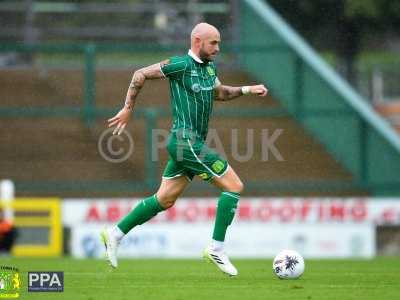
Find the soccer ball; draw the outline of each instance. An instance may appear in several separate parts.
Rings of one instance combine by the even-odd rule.
[[[283,250],[273,259],[273,271],[278,278],[283,279],[294,279],[299,278],[303,274],[305,266],[303,257],[295,251],[291,250]]]

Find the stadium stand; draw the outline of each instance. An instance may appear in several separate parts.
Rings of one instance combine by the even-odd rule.
[[[113,164],[102,159],[97,150],[97,138],[104,129],[105,119],[98,120],[92,129],[87,128],[79,118],[56,117],[51,115],[43,118],[2,118],[0,129],[2,138],[9,142],[1,144],[2,150],[0,176],[14,178],[16,182],[75,181],[107,181],[126,180],[133,181],[143,179],[145,167],[144,161],[145,153],[145,125],[141,119],[134,120],[129,128],[135,140],[135,153],[127,162],[120,164]],[[243,163],[232,161],[232,165],[236,168],[244,180],[272,181],[307,180],[351,180],[351,175],[345,170],[329,155],[321,145],[303,131],[297,122],[286,116],[277,118],[259,117],[239,118],[222,118],[214,117],[211,127],[216,129],[225,147],[228,157],[230,148],[230,128],[238,128],[243,136],[247,128],[254,129],[256,139],[263,128],[284,130],[276,145],[285,160],[279,162],[273,155],[269,161],[260,163],[260,148],[255,149],[255,156],[248,162]],[[79,71],[52,70],[44,77],[33,70],[2,70],[0,74],[0,85],[7,87],[1,90],[2,106],[28,107],[73,104],[79,105],[81,97],[81,75]],[[97,72],[97,106],[113,108],[120,105],[132,72],[122,70],[118,71],[103,70]],[[140,97],[137,107],[156,107],[169,111],[169,99],[166,81],[155,81],[148,83]],[[279,103],[271,98],[264,100],[251,97],[227,104],[216,104],[214,109],[229,109],[278,107]],[[251,81],[245,74],[223,73],[220,78],[227,83],[238,85]],[[170,122],[168,117],[159,119],[159,127],[168,129]],[[160,171],[166,159],[166,152],[162,150],[161,155]],[[246,149],[240,149],[239,153],[245,153]]]

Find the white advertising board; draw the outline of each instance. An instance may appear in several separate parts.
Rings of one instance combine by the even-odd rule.
[[[375,255],[375,232],[372,225],[352,225],[348,224],[340,226],[330,225],[313,226],[308,224],[303,224],[299,226],[291,225],[277,225],[267,226],[261,223],[254,223],[250,224],[234,224],[229,230],[226,246],[228,253],[233,257],[251,258],[262,257],[272,257],[283,249],[294,249],[300,252],[304,257],[323,258],[339,258],[356,257],[369,258]],[[118,250],[119,257],[147,257],[190,258],[201,257],[202,250],[209,243],[212,230],[211,224],[201,223],[189,224],[175,223],[167,224],[149,224],[145,226],[138,226],[125,237]],[[73,228],[71,240],[71,254],[76,257],[103,257],[104,247],[99,240],[99,233],[103,227],[99,225],[85,225]]]
[[[288,248],[297,250],[306,257],[320,258],[371,257],[375,256],[375,224],[395,224],[399,221],[400,205],[398,200],[354,199],[324,199],[320,198],[310,199],[292,198],[288,199],[276,198],[243,198],[240,202],[234,222],[228,229],[226,248],[229,254],[236,257],[272,257],[282,249]],[[182,199],[172,208],[160,214],[150,222],[136,228],[125,237],[119,249],[119,257],[199,257],[203,249],[210,241],[215,215],[215,199],[206,198],[198,199]],[[99,233],[104,227],[115,223],[136,205],[138,199],[100,199],[96,200],[82,199],[68,199],[63,202],[63,220],[65,225],[71,227],[71,255],[78,257],[102,257],[104,251],[99,239]]]

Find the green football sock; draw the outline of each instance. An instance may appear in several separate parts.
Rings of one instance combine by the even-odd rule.
[[[117,224],[118,228],[125,234],[126,234],[134,227],[142,224],[149,220],[160,212],[164,210],[164,209],[160,204],[157,199],[156,195],[147,198],[143,200],[127,215]]]
[[[213,240],[224,242],[226,233],[228,227],[232,222],[235,214],[235,210],[236,210],[240,195],[239,193],[232,192],[228,192],[224,191],[226,192],[222,192],[218,201],[216,216],[213,235]]]

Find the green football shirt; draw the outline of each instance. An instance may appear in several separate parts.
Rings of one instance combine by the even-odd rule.
[[[182,130],[183,134],[194,134],[199,138],[205,140],[208,130],[208,123],[213,107],[214,93],[214,89],[219,83],[217,77],[215,64],[211,62],[204,63],[195,55],[190,50],[187,55],[171,57],[169,63],[161,67],[161,71],[169,80],[171,104],[173,116],[172,132],[176,132]]]

